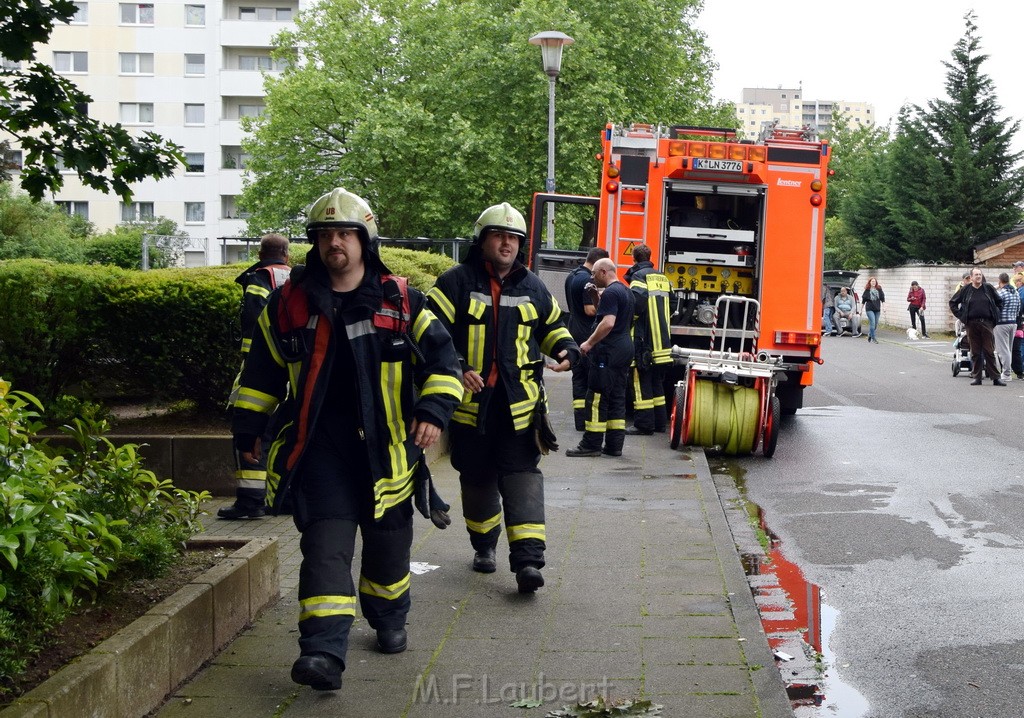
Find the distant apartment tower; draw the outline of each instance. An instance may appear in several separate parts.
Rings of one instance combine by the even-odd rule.
[[[294,18],[306,0],[196,0],[129,3],[106,0],[75,1],[77,12],[72,23],[55,27],[49,44],[36,47],[37,58],[76,83],[92,99],[87,114],[101,122],[122,124],[131,132],[153,132],[182,146],[188,163],[172,178],[145,181],[133,186],[133,202],[124,204],[116,194],[107,195],[84,186],[75,173],[65,173],[63,189],[50,199],[70,212],[86,216],[100,232],[126,221],[163,216],[171,219],[192,238],[186,257],[187,264],[214,264],[237,261],[247,246],[237,239],[244,231],[246,218],[237,203],[248,158],[242,151],[241,117],[259,115],[264,109],[263,72],[279,72],[283,67],[270,58],[273,36],[283,29],[294,27]],[[21,159],[15,146],[14,161]]]
[[[811,126],[821,134],[831,128],[834,108],[838,108],[852,126],[866,126],[875,124],[873,105],[861,102],[804,99],[801,88],[743,88],[741,102],[736,105],[736,110],[745,138],[757,137],[764,125],[777,120],[780,126],[793,127]]]

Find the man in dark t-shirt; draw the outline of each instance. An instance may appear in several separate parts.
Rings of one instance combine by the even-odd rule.
[[[578,446],[567,450],[567,456],[576,457],[599,456],[603,453],[612,456],[621,456],[625,435],[625,405],[628,370],[633,356],[633,345],[630,333],[634,312],[634,298],[628,287],[618,279],[614,262],[606,257],[594,263],[592,293],[601,288],[600,301],[593,301],[597,306],[594,331],[580,346],[581,352],[590,358],[589,386],[586,399],[584,436]]]
[[[580,344],[588,338],[592,332],[596,310],[596,304],[586,286],[591,283],[593,266],[598,260],[609,256],[607,250],[595,247],[590,249],[584,263],[567,276],[565,283],[565,295],[568,317],[566,325],[575,341]],[[585,404],[589,373],[589,360],[583,357],[572,368],[572,390],[574,419],[576,431],[585,431]]]

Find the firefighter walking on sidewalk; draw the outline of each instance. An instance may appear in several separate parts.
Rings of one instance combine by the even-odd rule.
[[[289,239],[280,234],[270,233],[262,236],[258,256],[259,261],[244,270],[235,280],[244,290],[240,305],[241,347],[243,365],[251,345],[253,332],[256,326],[258,318],[274,290],[284,285],[290,275],[289,256]],[[255,463],[246,462],[238,451],[234,451],[236,487],[236,501],[230,506],[220,508],[217,513],[218,518],[231,520],[247,518],[260,518],[265,515],[266,492],[266,467],[264,457]],[[239,389],[241,370],[232,389],[228,407],[233,406]],[[267,442],[275,428],[275,421],[268,423],[268,433],[262,438]]]
[[[312,245],[304,267],[296,267],[289,282],[272,296],[261,316],[242,375],[232,426],[236,448],[251,462],[268,455],[268,498],[276,514],[289,494],[302,552],[299,581],[299,657],[290,671],[293,681],[322,691],[339,689],[356,608],[356,590],[351,571],[357,528],[363,537],[358,594],[363,615],[376,633],[379,650],[388,654],[406,650],[406,617],[410,608],[410,570],[414,477],[424,477],[422,451],[438,440],[463,394],[459,364],[450,336],[426,307],[425,296],[391,273],[379,258],[376,221],[365,200],[339,187],[315,201],[308,212],[307,234]],[[283,413],[280,432],[269,447],[260,446],[267,420],[279,404]]]
[[[450,427],[452,466],[459,472],[465,522],[475,554],[472,569],[487,574],[496,571],[496,551],[503,515],[509,546],[509,562],[521,593],[532,593],[543,585],[545,539],[543,476],[538,467],[542,449],[537,442],[536,422],[544,417],[542,372],[537,370],[545,355],[557,359],[556,371],[566,371],[579,359],[579,349],[563,323],[560,310],[547,288],[522,262],[527,225],[521,214],[506,202],[485,209],[474,226],[473,243],[462,263],[444,272],[427,295],[432,308],[451,333],[462,363],[465,394]]]

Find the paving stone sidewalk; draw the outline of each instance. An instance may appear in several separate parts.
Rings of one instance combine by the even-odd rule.
[[[246,522],[208,521],[208,532],[214,535],[279,537],[282,598],[174,695],[156,715],[162,718],[225,716],[304,718],[330,716],[543,718],[547,713],[602,694],[612,699],[646,698],[664,706],[661,715],[679,717],[790,718],[792,713],[760,623],[703,451],[671,451],[666,436],[628,437],[622,458],[567,458],[563,452],[579,440],[572,426],[569,376],[547,372],[553,422],[563,451],[545,458],[547,545],[546,585],[536,595],[520,595],[507,564],[507,544],[499,544],[499,572],[487,576],[470,571],[472,553],[461,517],[457,476],[444,457],[431,467],[441,495],[452,503],[453,526],[442,532],[417,514],[412,560],[425,571],[413,577],[408,651],[388,656],[375,651],[375,634],[359,616],[353,628],[343,688],[337,692],[318,692],[291,683],[288,671],[297,654],[298,535],[288,516]],[[540,704],[530,709],[512,706],[523,701]],[[228,501],[217,500],[210,505],[210,513]]]

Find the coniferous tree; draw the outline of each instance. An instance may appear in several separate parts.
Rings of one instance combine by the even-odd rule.
[[[901,116],[890,158],[888,205],[901,238],[902,254],[928,260],[973,261],[972,246],[1009,229],[1021,219],[1021,202],[1024,197],[1024,172],[1019,165],[1023,153],[1011,151],[1011,142],[1021,123],[998,117],[1003,108],[998,103],[993,82],[980,68],[988,56],[982,53],[973,11],[965,15],[966,31],[953,50],[952,61],[944,63],[948,71],[945,86],[948,98],[928,101],[926,110],[916,106]]]

